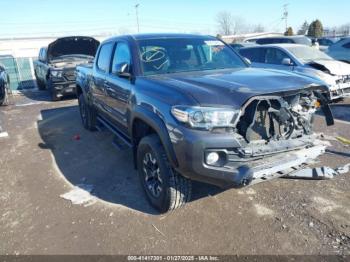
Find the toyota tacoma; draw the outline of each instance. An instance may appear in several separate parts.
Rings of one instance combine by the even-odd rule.
[[[248,186],[271,178],[284,176],[301,168],[325,152],[326,145],[319,140],[313,130],[313,121],[315,113],[319,109],[323,110],[328,126],[334,123],[327,99],[322,94],[328,89],[322,82],[287,72],[250,68],[245,60],[226,44],[214,37],[182,34],[145,34],[114,37],[105,41],[100,45],[94,64],[77,66],[77,84],[76,89],[82,122],[85,128],[94,130],[104,126],[114,133],[120,144],[129,146],[133,149],[134,163],[147,196],[151,204],[161,212],[172,210],[189,201],[191,193],[191,179],[220,186],[224,188]]]

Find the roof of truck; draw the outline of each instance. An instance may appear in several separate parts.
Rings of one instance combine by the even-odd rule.
[[[170,33],[151,33],[147,34],[137,34],[127,35],[123,35],[112,37],[106,40],[106,41],[110,41],[116,39],[124,38],[127,37],[131,38],[135,40],[156,39],[163,38],[215,38],[215,37],[207,35],[190,34]]]

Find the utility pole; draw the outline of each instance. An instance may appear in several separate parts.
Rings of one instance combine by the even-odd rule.
[[[285,26],[287,32],[288,29],[288,14],[289,16],[288,8],[289,4],[285,4],[283,5],[284,13],[283,11],[283,16],[282,20],[285,20]]]
[[[139,3],[135,5],[136,17],[137,28],[138,34],[140,31],[139,22],[139,18],[138,9],[140,5]]]

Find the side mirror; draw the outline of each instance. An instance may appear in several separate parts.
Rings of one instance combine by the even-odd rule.
[[[249,65],[251,65],[252,64],[250,59],[249,59],[245,57],[244,58],[245,62]]]
[[[282,61],[282,65],[288,66],[292,66],[293,64],[290,58],[284,58]]]
[[[119,63],[121,64],[116,64],[113,71],[115,75],[116,75],[123,78],[130,78],[131,76],[130,69],[130,65],[127,63]]]

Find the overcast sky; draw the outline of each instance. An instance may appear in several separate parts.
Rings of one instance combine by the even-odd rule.
[[[194,32],[210,34],[217,34],[217,25],[215,19],[217,13],[224,10],[242,18],[248,25],[262,24],[267,31],[284,31],[284,23],[281,19],[283,12],[283,4],[289,3],[289,24],[297,31],[301,24],[306,20],[310,22],[318,17],[325,26],[332,27],[350,22],[349,12],[350,8],[350,1],[338,0],[321,0],[315,1],[291,0],[287,1],[279,0],[247,0],[243,1],[235,0],[223,0],[219,1],[207,0],[176,0],[170,1],[156,0],[41,0],[1,0],[1,12],[0,37],[11,37],[41,35],[47,36],[52,35],[85,34],[112,33],[136,33],[136,25],[135,4],[139,3],[140,32]]]

